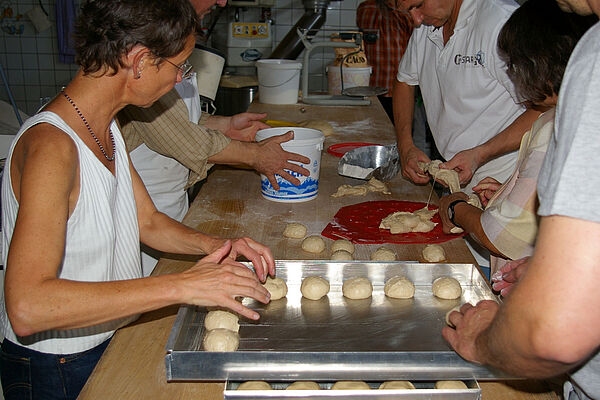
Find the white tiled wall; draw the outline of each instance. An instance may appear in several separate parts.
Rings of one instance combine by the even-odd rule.
[[[40,0],[54,26],[41,33],[37,33],[32,23],[25,17],[17,22],[15,18],[6,18],[0,21],[0,26],[15,24],[18,28],[22,23],[25,31],[19,35],[0,31],[0,62],[6,73],[11,90],[18,107],[30,115],[36,112],[40,104],[40,98],[54,96],[61,87],[68,83],[77,70],[77,66],[64,64],[58,61],[58,48],[55,21],[55,0]],[[279,43],[302,15],[304,11],[302,0],[276,0],[276,5],[272,10],[272,18],[274,22],[274,47]],[[355,12],[357,5],[361,0],[345,0],[341,1],[331,1],[327,11],[327,20],[321,37],[337,31],[355,28]],[[311,91],[327,89],[327,81],[324,67],[334,59],[333,49],[318,49],[311,53],[310,70],[312,74],[309,83]],[[14,15],[23,14],[39,4],[38,0],[0,0],[0,16],[6,8],[11,7]],[[240,13],[240,21],[245,22],[258,21],[260,9],[248,8]],[[226,18],[233,15],[233,10],[228,10],[218,22],[215,29],[224,29]],[[0,99],[8,101],[8,96],[1,81]]]

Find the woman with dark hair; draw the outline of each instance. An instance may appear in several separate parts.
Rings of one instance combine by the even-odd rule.
[[[134,320],[140,313],[174,304],[220,305],[255,320],[260,315],[235,300],[239,295],[267,303],[269,294],[260,284],[267,274],[274,275],[274,260],[268,248],[248,238],[228,240],[208,236],[185,226],[156,211],[139,177],[131,165],[120,131],[113,119],[116,113],[126,105],[148,106],[172,88],[189,70],[187,60],[193,49],[198,20],[189,0],[93,0],[83,5],[76,27],[77,60],[81,68],[75,77],[45,109],[25,122],[11,147],[2,184],[2,239],[4,262],[4,290],[0,320],[3,335],[0,372],[5,399],[75,399],[83,386],[116,329]],[[141,278],[140,241],[164,252],[209,255],[183,273]],[[233,260],[241,254],[253,262],[256,273]]]
[[[456,193],[440,199],[440,214],[445,232],[449,232],[455,226],[461,227],[491,252],[491,272],[494,273],[509,261],[529,256],[533,251],[538,228],[536,183],[554,126],[554,113],[562,78],[570,55],[579,39],[593,23],[593,19],[563,12],[554,1],[528,0],[510,16],[500,32],[498,42],[500,54],[508,65],[508,74],[522,100],[545,112],[536,120],[531,129],[523,136],[515,169],[511,177],[503,184],[490,177],[483,178],[473,189],[480,198],[485,211],[466,203],[468,198],[465,193]]]

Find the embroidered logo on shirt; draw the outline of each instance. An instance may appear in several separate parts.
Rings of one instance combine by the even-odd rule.
[[[480,66],[485,67],[485,54],[483,51],[479,51],[473,55],[468,55],[456,54],[454,58],[454,64],[459,65],[464,64],[465,66],[469,66],[476,67]]]

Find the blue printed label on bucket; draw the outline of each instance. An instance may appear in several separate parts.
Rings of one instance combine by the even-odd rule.
[[[319,160],[312,160],[311,165],[299,164],[310,171],[310,176],[304,176],[294,171],[284,170],[296,178],[301,182],[298,186],[294,185],[280,176],[275,174],[277,182],[280,186],[280,190],[275,190],[265,175],[261,175],[261,191],[264,197],[271,200],[286,202],[295,202],[311,200],[317,196],[319,181]]]

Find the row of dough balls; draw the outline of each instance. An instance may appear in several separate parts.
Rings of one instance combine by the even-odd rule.
[[[371,388],[365,381],[338,381],[332,385],[331,390],[371,390]],[[412,390],[417,388],[409,381],[386,381],[381,384],[378,389],[385,390],[407,389]],[[265,381],[248,381],[239,385],[237,390],[273,390],[270,384]],[[297,381],[287,386],[285,390],[319,390],[321,389],[318,383],[311,381]],[[434,386],[435,389],[468,389],[467,385],[461,381],[437,381]]]
[[[301,246],[303,250],[311,253],[318,254],[322,253],[326,247],[324,239],[318,235],[312,235],[305,238],[307,230],[305,226],[299,223],[288,223],[282,235],[289,238],[303,239]],[[353,256],[355,249],[354,244],[348,240],[344,239],[334,241],[332,245],[331,250],[331,260],[353,260]],[[429,262],[439,262],[446,259],[445,253],[442,247],[436,244],[426,245],[422,253],[425,260]],[[386,247],[382,246],[372,253],[370,257],[371,261],[395,261],[397,257],[394,251]]]
[[[415,286],[410,280],[403,276],[396,276],[389,279],[384,286],[384,291],[385,295],[392,298],[404,299],[413,298],[415,291]],[[373,289],[371,282],[366,277],[358,277],[344,281],[342,287],[343,296],[350,299],[365,299],[371,297]],[[432,283],[432,293],[438,298],[451,300],[461,297],[462,293],[462,289],[460,283],[455,279],[451,277],[439,277]],[[319,276],[312,276],[304,279],[301,285],[301,292],[304,297],[310,300],[318,300],[327,295],[330,289],[329,281]],[[271,295],[271,300],[277,300],[286,296],[288,291],[286,282],[280,278],[272,278],[268,277],[264,285]]]
[[[203,341],[203,348],[208,351],[223,352],[236,351],[239,345],[239,318],[236,314],[222,310],[213,310],[208,312],[204,320],[204,325],[206,332]]]

